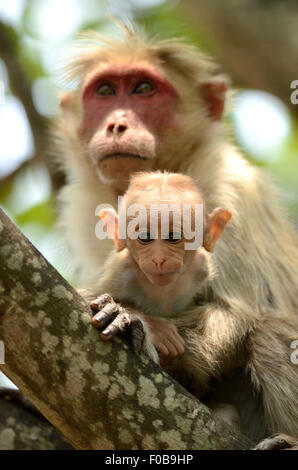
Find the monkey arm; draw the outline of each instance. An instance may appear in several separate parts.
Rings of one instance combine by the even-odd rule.
[[[150,331],[147,325],[140,316],[135,314],[135,309],[123,306],[115,302],[114,300],[109,294],[105,293],[90,302],[91,309],[95,312],[91,322],[96,329],[101,329],[101,339],[104,341],[108,341],[116,336],[121,335],[127,338],[130,342],[135,353],[143,352],[149,356],[154,362],[159,363],[158,354],[152,340]],[[87,293],[87,291],[82,291],[81,289],[80,293],[83,292]]]
[[[173,322],[169,319],[156,317],[145,314],[139,309],[130,303],[121,300],[119,305],[119,299],[127,299],[128,293],[134,289],[134,283],[131,287],[127,281],[129,277],[127,273],[126,257],[127,253],[123,252],[119,253],[113,252],[109,257],[104,267],[102,276],[96,281],[77,290],[89,303],[95,314],[92,321],[93,326],[102,330],[101,336],[103,340],[108,340],[115,336],[125,334],[131,342],[132,346],[135,351],[143,351],[156,362],[160,361],[161,366],[165,367],[174,359],[183,354],[184,350],[184,342]],[[102,303],[103,294],[109,293],[109,300],[106,306]],[[140,322],[141,322],[143,335],[140,334]],[[109,336],[103,334],[107,330]],[[156,350],[159,354],[159,361],[157,355]],[[117,299],[117,304],[113,299]]]
[[[125,334],[130,341],[135,352],[142,350],[157,363],[158,361],[156,351],[158,351],[160,364],[163,368],[168,365],[176,358],[184,353],[184,342],[172,320],[164,318],[154,317],[143,313],[138,309],[126,303],[115,303],[111,296],[104,294],[95,299],[94,289],[82,288],[78,292],[89,301],[91,308],[95,313],[91,324],[98,329],[102,329],[101,336],[103,340],[109,340],[120,334]]]
[[[160,317],[156,317],[142,313],[139,310],[133,309],[134,313],[145,322],[150,332],[152,341],[159,354],[160,364],[163,368],[167,366],[175,359],[183,354],[185,349],[184,339],[180,335],[177,328],[172,319],[169,319]]]
[[[207,304],[203,306],[197,306],[177,317],[172,319],[185,343],[185,352],[181,357],[174,361],[171,367],[169,368],[169,372],[175,376],[180,370],[184,370],[195,382],[198,382],[204,389],[208,384],[210,377],[220,377],[220,375],[244,364],[247,359],[248,349],[248,344],[247,340],[249,331],[249,325],[240,316],[235,313],[216,304]]]
[[[142,351],[163,367],[167,366],[172,361],[184,353],[184,342],[172,320],[150,316],[143,313],[131,305],[115,303],[111,296],[104,294],[99,297],[90,303],[92,310],[96,313],[92,319],[92,323],[95,328],[102,329],[101,336],[103,340],[107,341],[120,334],[125,335],[130,341],[135,352]],[[159,361],[157,355],[157,351],[159,355]]]
[[[113,253],[109,258],[105,266],[104,275],[96,282],[80,292],[89,302],[104,293],[109,293],[116,301],[112,300],[109,305],[102,310],[102,306],[92,307],[96,313],[93,320],[93,326],[108,329],[108,336],[103,329],[101,336],[105,339],[109,339],[126,331],[133,339],[134,333],[130,326],[132,317],[141,319],[144,333],[144,344],[150,345],[145,352],[152,357],[151,353],[156,348],[160,355],[161,365],[172,370],[185,370],[202,385],[207,385],[211,376],[219,376],[224,372],[244,364],[245,360],[246,339],[254,317],[248,315],[249,311],[241,312],[222,306],[218,303],[210,303],[195,306],[174,318],[164,318],[147,315],[121,299],[128,299],[128,294],[131,290],[133,299],[134,284],[129,286],[125,258],[125,254]],[[126,314],[121,316],[118,300]],[[132,345],[135,350],[134,342],[132,338]]]
[[[125,311],[125,315],[120,315],[119,304],[113,301],[104,309],[110,311],[101,313],[101,306],[92,305],[93,310],[98,313],[93,318],[93,326],[99,328],[108,328],[107,335],[102,331],[102,338],[108,340],[126,331],[130,338],[134,351],[142,348],[136,347],[135,340],[138,344],[146,338],[145,343],[151,344],[145,352],[152,351],[154,346],[159,353],[160,362],[162,366],[172,368],[171,362],[174,361],[173,368],[184,369],[185,367],[193,373],[195,366],[195,374],[200,384],[206,384],[211,376],[218,376],[229,368],[236,367],[244,362],[243,352],[249,326],[247,316],[243,317],[236,312],[232,312],[216,304],[207,304],[203,306],[196,306],[175,318],[164,318],[152,316],[145,314],[126,302],[121,302],[121,306]],[[96,297],[104,292],[115,295],[122,283],[120,277],[123,271],[118,262],[117,283],[114,275],[112,283],[110,278],[87,288],[79,290],[80,294],[93,304]],[[134,329],[130,325],[132,318],[137,318],[141,320],[144,332],[142,338],[138,333],[134,336]]]

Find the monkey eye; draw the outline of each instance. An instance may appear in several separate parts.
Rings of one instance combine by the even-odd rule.
[[[96,92],[96,94],[103,96],[116,95],[115,90],[111,84],[107,83],[106,83],[97,87]]]
[[[150,238],[150,232],[144,232],[139,235],[138,240],[142,243],[149,243],[153,241],[154,240]]]
[[[145,94],[149,93],[154,90],[154,89],[153,85],[149,82],[141,82],[140,84],[139,82],[135,88],[134,87],[133,94]]]
[[[182,238],[180,233],[178,232],[169,232],[169,235],[167,239],[166,240],[167,242],[174,243],[181,241]]]

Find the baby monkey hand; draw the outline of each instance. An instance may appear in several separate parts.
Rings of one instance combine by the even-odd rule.
[[[141,314],[139,312],[139,315],[146,323],[149,329],[151,336],[151,340],[159,354],[159,359],[160,365],[164,368],[171,365],[172,362],[183,354],[185,350],[185,344],[183,339],[180,335],[173,321],[170,319]]]
[[[101,329],[101,337],[103,341],[108,341],[116,336],[121,335],[127,338],[130,342],[134,351],[138,353],[143,349],[143,345],[145,338],[145,333],[142,321],[136,316],[131,313],[120,305],[115,302],[109,294],[103,294],[91,302],[90,306],[93,311],[96,312],[91,321],[92,325],[97,329]]]

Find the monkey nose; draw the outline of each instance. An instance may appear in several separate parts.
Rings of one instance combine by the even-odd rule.
[[[166,258],[156,258],[152,260],[155,265],[158,269],[160,272],[162,268],[163,263],[164,265],[165,259]]]
[[[108,133],[113,134],[122,134],[127,130],[128,126],[124,123],[110,123],[107,128]]]

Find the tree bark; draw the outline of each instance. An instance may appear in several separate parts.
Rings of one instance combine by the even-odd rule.
[[[30,412],[24,409],[7,402],[1,398],[0,401],[0,450],[71,450],[73,448],[57,430],[47,422],[42,420]]]
[[[109,343],[102,342],[97,331],[90,324],[91,313],[88,304],[59,274],[24,236],[0,209],[0,339],[5,345],[5,364],[0,368],[23,392],[49,421],[78,449],[188,449],[247,449],[252,444],[244,437],[236,434],[224,423],[213,421],[207,408],[199,402],[161,369],[146,357],[133,354],[128,345],[119,339]]]

